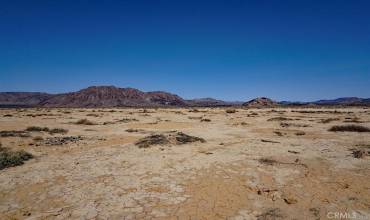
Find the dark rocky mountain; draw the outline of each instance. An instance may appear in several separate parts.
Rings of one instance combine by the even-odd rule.
[[[243,103],[241,102],[229,102],[215,99],[211,98],[199,98],[201,99],[196,99],[188,100],[186,101],[189,106],[198,106],[209,107],[226,106],[233,106],[240,105]]]
[[[278,103],[268,98],[264,97],[261,97],[254,99],[247,102],[243,104],[243,106],[255,108],[266,107],[274,107],[278,105]]]
[[[370,99],[366,99],[354,97],[340,98],[332,100],[321,100],[314,102],[276,102],[268,98],[263,97],[254,99],[245,103],[239,102],[230,102],[209,98],[205,98],[189,100],[185,100],[177,95],[161,91],[149,92],[145,92],[132,88],[120,88],[112,86],[94,86],[74,92],[59,94],[51,94],[35,92],[0,92],[0,107],[153,107],[174,106],[178,107],[189,106],[199,107],[236,106],[242,105],[248,107],[274,107],[279,105],[286,106],[292,105],[295,106],[301,106],[340,105],[346,106],[365,105],[370,105]]]
[[[370,104],[370,99],[366,99],[355,97],[343,97],[345,98],[341,98],[330,100],[321,100],[313,102],[312,102],[313,104],[322,105],[363,105]]]
[[[33,106],[38,104],[43,101],[48,99],[53,96],[53,95],[45,93],[35,92],[4,92],[0,93],[0,105],[5,106]]]
[[[131,88],[119,88],[112,86],[93,86],[76,92],[54,95],[54,96],[39,103],[40,106],[47,107],[125,107],[125,106],[129,107],[160,106],[185,106],[186,102],[180,97],[176,95],[164,92],[143,92],[139,90]]]

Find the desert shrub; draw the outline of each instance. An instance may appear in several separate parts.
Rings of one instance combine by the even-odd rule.
[[[47,127],[40,127],[36,126],[32,126],[25,129],[27,130],[24,131],[33,132],[47,132],[51,134],[61,133],[64,134],[68,132],[68,130],[61,128],[55,128],[51,129]]]
[[[266,121],[283,121],[292,120],[292,119],[284,117],[273,117],[275,118],[271,118]]]
[[[49,130],[49,128],[47,127],[29,126],[31,127],[28,127],[24,130],[31,132],[39,132],[43,131],[48,132]]]
[[[197,109],[190,109],[189,112],[193,112],[196,113],[201,112]]]
[[[39,136],[37,136],[32,139],[35,141],[42,141],[43,139],[43,137]]]
[[[89,114],[85,115],[87,116],[96,117],[99,117],[99,114],[91,113]]]
[[[69,131],[67,129],[59,128],[52,128],[54,129],[50,129],[49,132],[51,134],[62,133],[60,134],[65,134]]]
[[[137,119],[133,118],[124,118],[117,121],[120,122],[126,123],[134,121],[139,121]]]
[[[279,136],[283,136],[283,133],[279,131],[274,131],[275,134]]]
[[[191,136],[181,132],[178,132],[175,137],[177,142],[180,144],[182,144],[194,142],[198,142],[198,141],[202,143],[203,143],[206,141],[202,138],[196,137],[195,136]]]
[[[84,139],[82,136],[63,136],[61,137],[54,137],[46,138],[43,142],[44,145],[54,146],[55,145],[59,145],[74,144]]]
[[[227,109],[225,112],[229,114],[235,113],[238,112],[234,109]]]
[[[338,118],[326,118],[328,119],[323,119],[322,118],[321,123],[325,123],[323,124],[328,123],[329,123],[333,121],[337,121],[340,119]]]
[[[358,159],[363,158],[368,155],[370,155],[370,152],[365,151],[367,150],[361,149],[353,149],[352,152],[353,157]]]
[[[340,125],[338,126],[334,126],[329,129],[329,131],[336,132],[370,132],[370,129],[366,127],[357,125]]]
[[[267,165],[273,165],[277,163],[277,161],[272,159],[266,158],[260,158],[258,161],[259,163]]]
[[[306,134],[306,133],[302,131],[299,131],[295,133],[295,135],[300,136],[302,136]]]
[[[9,131],[0,131],[0,137],[30,137],[30,136],[29,132],[25,131],[16,131],[13,130]]]
[[[147,148],[151,146],[152,145],[168,144],[169,142],[167,138],[163,135],[151,135],[142,139],[137,142],[136,141],[136,145],[140,148]]]
[[[358,118],[345,118],[347,119],[342,122],[349,123],[363,123],[363,121],[362,121]]]
[[[7,148],[0,146],[0,170],[3,169],[10,167],[16,166],[24,164],[24,161],[26,161],[33,158],[33,155],[23,150],[17,151],[13,151]]]
[[[95,125],[95,123],[87,119],[81,119],[76,122],[75,123],[75,124],[80,125]]]
[[[134,129],[130,128],[131,129],[126,129],[125,131],[130,133],[142,131],[138,129]]]
[[[165,135],[161,134],[157,134],[148,136],[141,139],[137,142],[135,144],[140,148],[147,148],[153,145],[158,145],[173,144],[180,145],[188,143],[197,142],[199,142],[198,141],[202,143],[206,142],[203,138],[195,137],[196,136],[191,136],[181,132],[178,132],[174,133]]]

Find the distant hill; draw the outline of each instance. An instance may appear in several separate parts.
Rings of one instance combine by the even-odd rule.
[[[129,107],[160,106],[186,106],[186,102],[180,97],[171,93],[161,92],[143,92],[139,90],[131,88],[119,88],[112,86],[94,86],[75,92],[55,95],[48,99],[42,101],[38,105],[45,107],[123,107],[125,106]]]
[[[279,104],[278,103],[268,98],[264,97],[261,97],[254,99],[247,102],[243,104],[243,106],[256,108],[265,107],[275,107]]]
[[[197,99],[187,100],[188,105],[191,106],[198,106],[209,107],[226,106],[235,106],[240,105],[243,103],[241,102],[231,102],[219,100],[211,98],[199,98],[201,99]]]
[[[4,92],[0,93],[0,105],[5,106],[32,106],[37,105],[41,102],[46,100],[52,97],[53,95],[45,93],[33,92]]]
[[[113,86],[93,86],[75,92],[56,94],[51,94],[36,92],[0,92],[0,107],[163,107],[167,106],[180,107],[211,107],[234,106],[242,106],[254,108],[282,106],[319,106],[324,105],[359,106],[366,105],[370,106],[370,99],[366,99],[354,97],[341,98],[330,100],[321,100],[313,102],[288,102],[290,101],[277,102],[265,97],[256,98],[247,102],[231,102],[209,98],[205,98],[186,100],[177,95],[161,91],[145,92],[132,88],[120,88]]]
[[[343,98],[339,98],[331,100],[321,100],[313,102],[312,102],[313,104],[322,105],[369,105],[370,103],[370,99],[366,99],[355,97],[345,97]]]

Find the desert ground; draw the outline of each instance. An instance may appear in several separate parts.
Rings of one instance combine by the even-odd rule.
[[[280,219],[339,219],[338,213],[354,219],[370,219],[370,132],[329,131],[335,125],[356,125],[370,127],[370,108],[305,108],[231,109],[223,108],[127,109],[123,108],[107,109],[35,109],[0,109],[1,146],[11,151],[23,150],[32,154],[33,158],[26,161],[22,165],[6,167],[0,170],[0,219],[189,219],[193,220],[240,219],[255,219],[259,220]]]

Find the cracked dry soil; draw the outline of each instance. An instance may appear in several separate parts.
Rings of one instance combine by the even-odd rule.
[[[350,212],[369,220],[370,210],[370,157],[367,153],[370,149],[370,133],[327,131],[331,126],[345,124],[346,118],[359,117],[362,126],[370,127],[370,110],[359,108],[336,109],[335,116],[338,120],[322,123],[324,119],[332,118],[334,109],[313,109],[302,111],[298,109],[239,109],[235,114],[225,114],[225,109],[205,108],[200,111],[190,111],[186,109],[152,109],[144,117],[140,109],[115,109],[111,111],[96,109],[68,109],[69,115],[58,109],[0,109],[0,131],[21,131],[31,126],[67,128],[68,134],[50,134],[43,132],[31,132],[29,137],[1,137],[2,146],[15,150],[22,149],[33,154],[34,158],[21,165],[0,170],[0,219],[208,219],[262,220],[277,219],[328,219],[328,212]],[[206,140],[179,144],[170,141],[165,144],[155,144],[145,148],[140,148],[134,144],[144,138],[153,135],[167,135],[179,132]],[[47,145],[43,140],[35,144],[34,137],[47,139],[81,135],[83,139],[59,145]],[[280,117],[287,118],[295,123],[310,126],[281,126],[280,121],[268,119]],[[77,125],[69,122],[85,118],[95,121],[94,125]],[[126,123],[106,123],[125,117],[137,118]],[[354,148],[366,152],[360,158],[353,157]],[[210,118],[208,123],[199,122],[200,117]],[[93,111],[100,113],[98,117],[91,117]],[[42,113],[52,114],[54,117],[45,117]],[[2,117],[9,114],[14,117]],[[299,132],[305,135],[295,135]],[[29,117],[36,114],[41,116]]]

